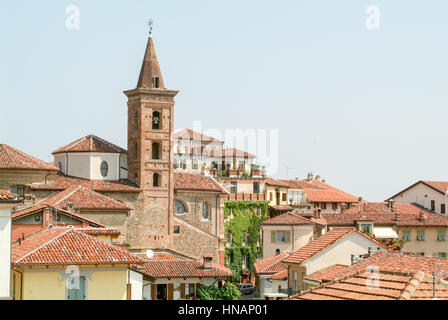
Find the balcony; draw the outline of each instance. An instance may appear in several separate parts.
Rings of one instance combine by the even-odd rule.
[[[234,193],[232,194],[228,194],[226,200],[229,201],[266,201],[266,194],[262,193],[254,194],[256,193]]]

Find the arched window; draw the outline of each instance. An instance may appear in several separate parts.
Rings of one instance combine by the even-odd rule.
[[[133,119],[133,129],[136,129],[134,130],[138,129],[139,125],[139,122],[138,113],[139,112],[135,111]]]
[[[155,88],[159,88],[160,86],[160,81],[159,77],[155,76],[157,77],[153,77],[152,80],[154,87]]]
[[[152,145],[152,159],[161,159],[161,147],[159,143],[155,142],[153,142]]]
[[[153,176],[153,186],[155,187],[159,187],[160,185],[161,180],[160,178],[160,174],[156,173],[154,173]]]
[[[160,113],[158,111],[154,111],[152,115],[152,129],[160,129]]]
[[[209,204],[207,202],[203,202],[202,211],[202,216],[204,220],[209,220]]]
[[[106,161],[102,161],[100,167],[100,171],[102,176],[105,177],[107,176],[108,172],[108,163]]]
[[[174,213],[177,214],[184,214],[188,213],[186,207],[182,201],[174,199]]]

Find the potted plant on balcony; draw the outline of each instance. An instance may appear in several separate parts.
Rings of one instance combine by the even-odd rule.
[[[262,172],[259,165],[254,165],[256,164],[252,165],[251,171],[251,175],[254,176],[261,176]]]
[[[228,169],[229,176],[237,176],[239,172],[237,171],[239,170],[235,169],[233,167]]]

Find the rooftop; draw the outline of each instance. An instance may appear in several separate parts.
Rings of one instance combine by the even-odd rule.
[[[13,169],[34,170],[59,171],[59,168],[45,162],[29,155],[8,145],[4,144],[0,144],[0,169]]]
[[[314,225],[314,223],[309,219],[305,218],[300,215],[293,212],[288,212],[264,221],[261,225]]]
[[[64,153],[71,152],[89,152],[112,153],[120,153],[127,154],[126,150],[114,144],[94,135],[88,135],[86,136],[68,144],[68,145],[59,148],[51,153],[54,154]]]
[[[211,177],[209,177],[199,174],[186,173],[174,172],[174,190],[189,190],[208,191],[212,191],[227,194],[229,193],[216,181]]]

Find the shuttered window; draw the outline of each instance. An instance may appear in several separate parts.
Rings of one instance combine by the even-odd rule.
[[[290,231],[271,231],[271,242],[276,243],[289,243],[290,241]]]

